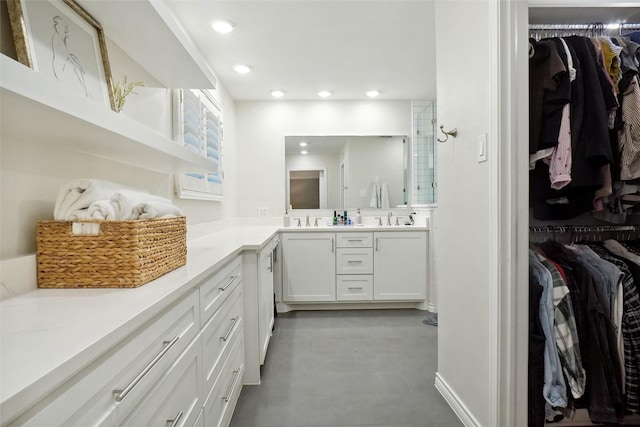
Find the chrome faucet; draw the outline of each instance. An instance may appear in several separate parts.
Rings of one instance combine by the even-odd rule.
[[[318,227],[318,218],[315,218],[314,226],[317,227]]]
[[[300,227],[301,227],[301,220],[299,217],[295,219],[297,219],[297,226]]]
[[[380,217],[376,217],[373,219],[377,219],[379,220],[378,225],[378,226],[382,226],[383,225],[382,222],[382,218]]]
[[[390,226],[391,226],[391,218],[393,214],[391,213],[393,212],[388,212],[387,219],[387,225]]]
[[[306,217],[306,221],[305,226],[308,227],[310,226],[309,219],[309,215],[307,212]]]

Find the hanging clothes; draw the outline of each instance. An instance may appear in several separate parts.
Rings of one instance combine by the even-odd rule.
[[[598,423],[619,423],[623,416],[623,406],[620,359],[618,353],[614,328],[610,318],[605,315],[596,291],[596,283],[597,277],[581,263],[577,256],[562,245],[556,242],[549,241],[539,245],[547,257],[562,265],[566,265],[573,275],[575,287],[572,293],[577,303],[576,318],[581,356],[587,373],[585,398],[591,421]]]

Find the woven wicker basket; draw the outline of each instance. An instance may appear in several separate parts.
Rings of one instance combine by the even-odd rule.
[[[39,221],[37,225],[37,248],[38,286],[42,288],[125,288],[138,287],[186,263],[186,217],[173,217],[145,220],[123,221],[96,221],[101,229],[97,235],[73,235],[71,221]]]

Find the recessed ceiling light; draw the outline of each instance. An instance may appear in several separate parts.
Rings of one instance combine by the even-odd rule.
[[[331,92],[324,90],[319,92],[318,91],[318,96],[322,97],[323,98],[329,97],[331,94]]]
[[[366,91],[366,95],[371,98],[377,97],[380,93],[378,90],[371,90],[367,92]]]
[[[308,151],[304,150],[303,151],[302,149],[301,154],[304,155],[308,154]]]
[[[236,26],[233,22],[226,20],[215,20],[211,25],[213,29],[217,32],[222,33],[224,34],[229,33],[234,30]]]
[[[300,142],[299,145],[301,147],[305,147],[307,146],[307,142]]]
[[[272,92],[271,90],[271,95],[276,98],[279,98],[284,96],[285,92],[281,90],[273,90]]]
[[[240,74],[244,74],[248,73],[253,69],[249,66],[244,64],[239,64],[234,66],[234,70],[238,73]]]

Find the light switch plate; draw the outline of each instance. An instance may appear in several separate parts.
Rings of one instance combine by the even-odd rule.
[[[488,158],[487,155],[487,134],[485,133],[480,135],[479,135],[477,139],[477,154],[478,152],[477,161],[479,163],[486,162]]]
[[[258,210],[258,217],[261,218],[266,218],[268,215],[268,208],[266,207],[259,207]]]

